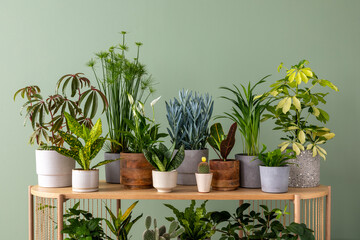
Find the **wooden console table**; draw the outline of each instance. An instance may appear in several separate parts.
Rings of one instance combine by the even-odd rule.
[[[250,189],[240,188],[235,191],[224,192],[220,191],[213,191],[209,193],[198,193],[196,186],[177,186],[172,193],[158,193],[156,189],[136,190],[125,190],[121,184],[107,184],[101,180],[98,192],[82,193],[73,192],[70,188],[45,188],[34,186],[29,187],[29,240],[47,239],[45,240],[55,239],[62,240],[63,236],[61,232],[63,225],[63,214],[65,209],[71,207],[75,202],[74,198],[81,202],[82,208],[91,212],[95,215],[101,217],[108,217],[103,215],[103,200],[109,201],[109,207],[114,200],[114,208],[119,209],[121,206],[121,200],[237,200],[241,205],[244,201],[252,203],[252,209],[258,208],[261,203],[272,207],[282,207],[281,200],[287,205],[291,215],[288,219],[284,218],[284,224],[293,221],[298,223],[303,222],[310,228],[314,230],[315,238],[321,240],[323,239],[330,240],[331,226],[331,187],[322,185],[315,188],[289,188],[288,193],[278,194],[263,193],[260,189]],[[55,219],[57,222],[57,230],[56,228]]]

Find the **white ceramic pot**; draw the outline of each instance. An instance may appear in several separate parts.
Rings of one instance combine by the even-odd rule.
[[[206,193],[210,192],[211,188],[212,179],[213,175],[213,173],[195,173],[196,179],[197,184],[198,192],[205,193]]]
[[[36,150],[36,172],[38,176],[38,185],[41,187],[66,187],[71,186],[72,182],[72,171],[75,167],[75,160],[71,158],[62,155],[53,150]]]
[[[158,192],[171,192],[173,188],[175,188],[177,184],[177,171],[175,170],[168,172],[163,172],[155,170],[152,170],[152,174],[153,184],[154,188],[156,188]]]
[[[89,192],[98,191],[99,185],[99,169],[91,170],[74,169],[73,171],[72,169],[72,191],[79,192]]]

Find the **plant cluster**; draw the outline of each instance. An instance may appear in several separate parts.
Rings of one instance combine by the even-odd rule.
[[[237,123],[240,132],[242,137],[243,146],[244,152],[248,155],[256,156],[259,152],[259,143],[260,127],[261,117],[263,113],[269,105],[269,101],[267,101],[263,98],[256,98],[254,91],[257,85],[264,83],[266,78],[270,76],[270,74],[262,79],[252,86],[249,81],[247,88],[242,84],[240,84],[242,91],[235,85],[233,85],[234,89],[227,87],[221,87],[220,89],[226,90],[230,92],[234,95],[234,99],[226,96],[222,96],[222,98],[228,100],[235,105],[231,108],[231,113],[224,112],[225,116],[220,116],[220,118],[227,118]]]
[[[166,147],[163,143],[160,143],[158,147],[153,147],[146,149],[143,150],[145,157],[149,163],[159,171],[163,172],[167,172],[175,170],[180,166],[184,159],[185,155],[184,147],[183,145],[179,148],[175,154],[174,155],[175,149],[175,144],[173,144],[170,148],[170,149]]]
[[[143,233],[143,240],[169,240],[173,238],[177,238],[179,236],[184,233],[184,228],[179,228],[179,223],[175,221],[172,221],[169,228],[169,232],[166,231],[166,227],[164,225],[158,228],[156,219],[154,219],[154,230],[150,230],[152,219],[150,216],[147,216],[145,223],[146,230]]]
[[[293,150],[289,149],[286,149],[284,153],[279,149],[276,149],[272,151],[264,153],[267,149],[265,145],[263,145],[263,149],[262,150],[258,156],[258,159],[262,162],[263,166],[272,167],[280,167],[285,166],[289,164],[288,160],[296,158],[296,154],[294,154]]]
[[[29,120],[34,131],[30,137],[29,143],[32,144],[36,143],[40,146],[47,144],[58,147],[63,146],[64,140],[58,131],[61,130],[69,133],[69,129],[65,122],[64,112],[68,112],[80,124],[84,124],[88,129],[93,126],[92,120],[95,116],[98,110],[98,103],[100,98],[103,104],[103,113],[109,105],[105,95],[99,90],[92,86],[89,79],[84,77],[82,73],[70,74],[65,75],[59,79],[56,85],[56,90],[54,95],[50,95],[46,99],[41,95],[41,91],[39,87],[35,85],[28,86],[20,89],[14,94],[14,101],[18,95],[27,100],[21,109],[26,109],[25,121],[24,124]],[[71,92],[69,96],[67,92]]]
[[[207,140],[210,145],[214,150],[218,156],[220,160],[226,161],[229,154],[234,146],[235,142],[235,135],[237,126],[236,122],[232,124],[227,135],[225,135],[221,124],[220,123],[216,123],[211,126],[210,131],[210,135],[208,139]]]
[[[202,157],[202,163],[201,161],[198,165],[198,173],[203,173],[205,174],[210,173],[210,167],[208,163],[207,164],[207,160],[206,157]]]
[[[200,150],[205,148],[207,138],[209,134],[208,125],[212,115],[214,102],[211,97],[207,92],[204,96],[196,92],[193,95],[192,91],[182,89],[184,90],[179,91],[179,99],[175,98],[166,103],[167,117],[169,125],[168,132],[171,138],[171,142],[175,144],[175,148],[179,149],[181,145],[184,145],[186,150]]]
[[[141,42],[136,42],[137,50],[137,54],[135,59],[131,60],[126,57],[126,53],[128,50],[125,39],[126,32],[121,32],[122,36],[122,43],[114,46],[110,47],[108,51],[103,51],[96,54],[96,58],[100,65],[101,71],[97,72],[95,68],[97,63],[94,59],[90,60],[87,65],[92,68],[95,77],[98,84],[99,89],[104,92],[109,102],[109,107],[106,112],[106,118],[109,128],[109,134],[110,138],[120,143],[120,145],[113,142],[110,144],[109,149],[112,152],[125,152],[129,150],[127,136],[123,133],[131,130],[128,121],[132,122],[134,119],[131,109],[132,104],[128,98],[128,93],[132,96],[135,102],[142,101],[145,103],[150,94],[154,93],[153,82],[151,77],[148,73],[145,66],[139,62]]]
[[[180,237],[181,240],[203,240],[211,237],[215,232],[214,228],[212,223],[208,221],[204,221],[204,219],[210,219],[211,213],[206,211],[206,205],[207,201],[203,202],[200,207],[195,208],[196,203],[193,199],[189,207],[185,208],[184,212],[181,212],[173,206],[169,204],[163,204],[172,210],[180,224],[185,230],[183,234]],[[169,221],[173,221],[176,220],[172,217],[165,218]]]
[[[318,106],[321,104],[326,104],[325,97],[328,93],[316,92],[314,90],[316,86],[327,87],[338,92],[338,88],[328,80],[318,78],[318,77],[311,68],[306,66],[310,63],[306,60],[302,60],[297,65],[293,65],[290,69],[285,68],[282,63],[277,70],[286,69],[286,76],[272,84],[270,91],[258,97],[261,98],[267,98],[277,102],[277,106],[269,105],[267,108],[270,113],[264,115],[265,119],[271,118],[276,120],[274,124],[278,125],[274,129],[282,130],[287,136],[281,139],[285,141],[279,145],[282,151],[291,145],[297,156],[305,149],[312,150],[314,158],[318,154],[325,160],[327,152],[320,145],[333,138],[336,135],[330,131],[330,129],[310,123],[310,119],[315,119],[321,123],[325,124],[329,119],[329,114]]]

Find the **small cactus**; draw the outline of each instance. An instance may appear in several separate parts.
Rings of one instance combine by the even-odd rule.
[[[178,228],[179,224],[175,221],[171,222],[169,230],[169,233],[166,233],[166,227],[162,225],[159,229],[157,226],[157,222],[155,218],[154,221],[154,230],[150,230],[151,224],[151,220],[152,220],[150,216],[147,216],[145,220],[145,225],[146,229],[143,234],[143,240],[169,240],[173,238],[177,238],[179,236],[185,231],[184,228]]]
[[[208,163],[207,162],[206,157],[202,157],[202,163],[201,161],[198,165],[198,173],[210,173],[210,168]]]

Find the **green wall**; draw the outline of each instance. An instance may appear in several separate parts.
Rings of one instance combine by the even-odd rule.
[[[36,184],[34,147],[27,144],[31,129],[22,127],[23,119],[19,115],[20,102],[13,103],[12,96],[17,89],[30,84],[40,85],[46,93],[52,92],[56,81],[60,76],[67,73],[84,72],[93,77],[85,64],[96,52],[116,43],[120,38],[119,31],[124,30],[130,32],[129,43],[140,40],[144,43],[141,58],[158,83],[156,96],[161,95],[164,101],[176,96],[179,89],[186,88],[210,93],[216,98],[215,115],[230,107],[218,97],[222,94],[218,86],[253,82],[268,74],[273,74],[272,80],[278,79],[277,66],[282,61],[289,65],[306,58],[319,76],[333,81],[339,88],[341,92],[329,94],[326,109],[332,117],[328,125],[336,134],[336,138],[326,145],[328,160],[321,165],[322,184],[331,185],[333,193],[332,218],[332,239],[359,239],[358,230],[360,209],[358,205],[360,194],[355,184],[360,181],[360,164],[356,150],[358,146],[359,95],[355,95],[359,88],[360,1],[312,1],[266,0],[260,1],[230,0],[224,1],[206,0],[156,0],[108,1],[82,0],[72,1],[36,0],[28,1],[24,0],[8,1],[1,0],[0,18],[1,114],[1,174],[0,221],[1,239],[27,239],[27,186]],[[171,214],[158,201],[142,201],[137,211],[162,217]],[[262,142],[273,148],[279,142],[280,134],[271,130],[273,126],[270,121],[262,125]],[[157,120],[166,127],[165,105],[163,100],[157,107]],[[222,210],[223,203],[213,201],[208,205],[211,210]],[[143,223],[139,223],[135,230],[133,239],[139,240]],[[237,202],[226,202],[226,209],[235,209]],[[185,206],[189,202],[176,202],[176,206]],[[241,148],[238,142],[235,152],[240,152]]]

